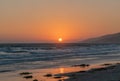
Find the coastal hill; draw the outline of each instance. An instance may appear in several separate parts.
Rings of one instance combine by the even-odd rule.
[[[98,37],[94,38],[90,38],[86,40],[80,41],[83,43],[120,43],[120,33],[116,33],[114,34],[110,34]]]

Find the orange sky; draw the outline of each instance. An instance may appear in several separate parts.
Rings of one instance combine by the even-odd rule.
[[[84,39],[92,37],[94,37],[106,34],[118,32],[120,31],[120,15],[119,17],[120,11],[120,0],[71,0],[0,0],[0,42],[57,42],[58,38],[63,38],[64,42],[77,42]]]

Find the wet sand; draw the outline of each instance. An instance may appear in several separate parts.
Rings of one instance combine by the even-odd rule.
[[[120,81],[120,64],[118,63],[116,64],[108,65],[110,64],[105,64],[106,67],[96,68],[85,71],[74,72],[70,73],[64,74],[64,76],[68,76],[70,78],[63,81]]]
[[[58,68],[44,69],[27,70],[18,71],[16,72],[12,72],[0,73],[0,81],[89,81],[87,80],[94,81],[120,81],[120,63],[103,63],[105,64],[89,65],[87,64],[73,65],[70,67],[62,67]]]

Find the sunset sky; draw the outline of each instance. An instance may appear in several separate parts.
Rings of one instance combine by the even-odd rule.
[[[0,42],[57,42],[58,38],[62,38],[64,42],[77,42],[84,39],[103,35],[113,33],[120,32],[120,0],[0,0]]]

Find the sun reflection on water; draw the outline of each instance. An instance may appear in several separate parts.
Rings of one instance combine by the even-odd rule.
[[[64,72],[64,68],[60,68],[60,73],[63,74]]]

